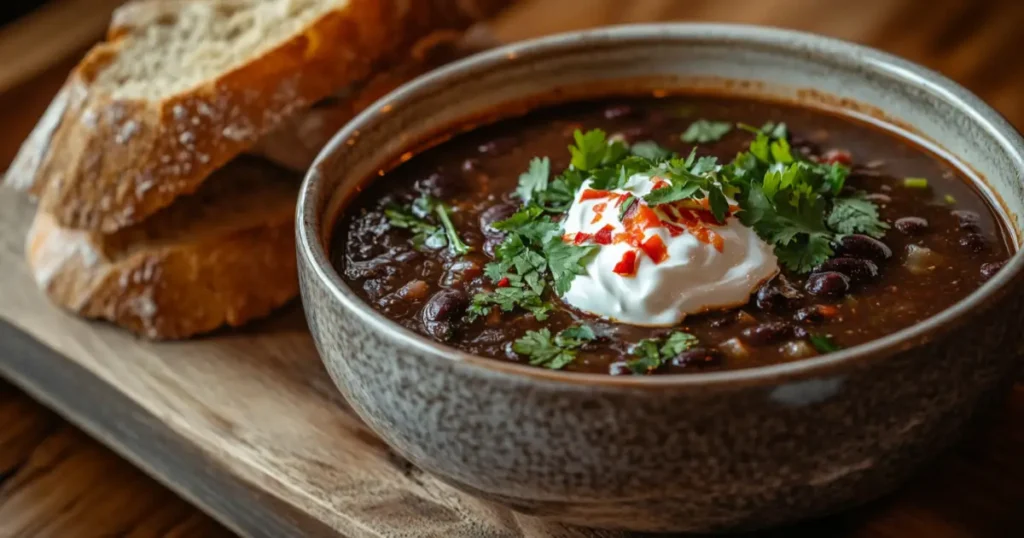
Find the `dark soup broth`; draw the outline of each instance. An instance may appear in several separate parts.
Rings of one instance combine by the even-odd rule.
[[[678,96],[665,98],[626,98],[579,102],[541,109],[455,135],[376,178],[343,210],[334,235],[331,258],[343,279],[366,302],[392,320],[427,337],[473,354],[555,369],[618,375],[677,374],[756,367],[803,359],[874,340],[924,320],[967,296],[995,273],[1012,254],[1010,237],[993,208],[958,168],[895,134],[852,119],[795,106],[732,98]]]

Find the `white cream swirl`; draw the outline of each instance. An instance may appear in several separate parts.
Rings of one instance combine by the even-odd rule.
[[[588,180],[579,191],[564,221],[565,241],[577,240],[582,244],[607,243],[608,227],[617,241],[600,245],[597,254],[585,265],[585,273],[575,278],[563,301],[580,310],[623,323],[647,326],[669,326],[679,324],[687,315],[741,305],[747,302],[752,292],[779,271],[778,261],[771,247],[732,215],[721,225],[694,221],[675,210],[658,208],[653,210],[660,220],[679,225],[633,226],[635,237],[632,241],[623,240],[628,228],[619,219],[618,200],[629,194],[639,197],[648,194],[656,185],[650,176],[640,174],[630,177],[624,188],[608,192],[621,196],[595,197]],[[636,256],[634,275],[615,273],[616,265],[621,270],[629,266],[628,256]],[[657,248],[658,238],[664,246],[664,250]],[[654,248],[638,248],[639,242]],[[662,257],[657,263],[651,256]],[[644,204],[642,209],[651,210]]]

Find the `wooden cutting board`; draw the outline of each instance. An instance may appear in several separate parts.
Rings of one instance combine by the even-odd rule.
[[[22,242],[33,208],[23,197],[0,188],[0,372],[241,535],[262,536],[614,537],[622,534],[565,528],[514,514],[456,492],[398,458],[346,409],[318,360],[297,304],[246,330],[226,332],[193,342],[156,344],[140,341],[112,327],[75,318],[51,306],[31,282],[23,261]],[[636,0],[584,0],[558,3],[525,2],[496,28],[505,39],[606,23],[675,18],[767,23],[815,30],[881,46],[944,70],[969,84],[1020,125],[1024,124],[1024,70],[1007,61],[1020,51],[1019,12],[1005,12],[992,2],[963,3],[941,2],[942,8],[926,9],[917,1],[822,2],[807,0]],[[1024,389],[1019,386],[998,415],[978,429],[978,433],[895,496],[858,511],[770,533],[774,536],[860,536],[1014,536],[1024,527]],[[40,108],[46,97],[37,93],[21,105]],[[4,161],[14,146],[4,143]]]

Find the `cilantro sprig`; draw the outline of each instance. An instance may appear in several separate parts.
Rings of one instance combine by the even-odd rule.
[[[590,327],[585,325],[569,327],[552,336],[550,330],[545,328],[538,331],[528,331],[525,335],[514,342],[512,348],[514,352],[528,357],[531,365],[541,366],[555,370],[564,368],[574,361],[580,348],[587,343],[596,339],[596,335]]]
[[[471,249],[460,238],[455,227],[450,218],[450,208],[438,200],[428,195],[422,195],[410,204],[403,206],[392,204],[384,209],[384,213],[390,225],[397,228],[408,229],[414,233],[412,243],[416,248],[433,250],[448,247],[456,254],[460,255],[468,253]],[[438,221],[440,225],[433,223],[434,218]]]
[[[653,372],[673,358],[699,344],[697,337],[685,332],[674,332],[664,339],[644,339],[633,346],[632,355],[637,357],[626,362],[627,367],[636,375],[645,375]]]
[[[733,129],[733,124],[729,122],[711,121],[704,119],[700,119],[690,124],[690,125],[684,133],[680,137],[683,142],[701,144],[715,142],[721,139]]]

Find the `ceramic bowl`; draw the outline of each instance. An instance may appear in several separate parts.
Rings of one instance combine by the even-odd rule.
[[[615,377],[550,371],[468,355],[401,328],[362,302],[331,267],[327,251],[335,219],[362,184],[412,148],[420,148],[448,130],[517,103],[541,104],[603,95],[685,90],[747,95],[832,109],[884,124],[953,159],[979,179],[983,193],[1000,209],[1019,243],[1024,205],[1024,141],[1004,119],[966,90],[934,72],[874,50],[818,36],[757,27],[665,24],[618,27],[567,34],[511,45],[464,60],[405,85],[356,118],[333,139],[306,178],[298,207],[298,250],[303,302],[316,343],[331,377],[358,415],[400,455],[459,489],[525,513],[585,526],[656,531],[724,531],[764,527],[836,511],[888,492],[961,433],[969,419],[1011,381],[1024,309],[1020,275],[1024,259],[1017,255],[995,278],[952,308],[917,325],[868,344],[814,359],[748,370],[679,376]]]

